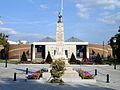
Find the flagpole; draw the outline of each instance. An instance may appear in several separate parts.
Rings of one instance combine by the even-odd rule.
[[[61,0],[61,15],[63,15],[63,2],[64,4],[63,0]]]

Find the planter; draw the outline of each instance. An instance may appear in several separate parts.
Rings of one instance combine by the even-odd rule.
[[[72,77],[74,78],[62,78],[62,80],[66,83],[72,83],[70,82],[77,83],[89,83],[87,84],[91,83],[89,84],[94,83],[96,83],[96,79],[86,79],[76,78]]]

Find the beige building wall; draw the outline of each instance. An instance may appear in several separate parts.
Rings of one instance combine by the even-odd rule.
[[[31,45],[25,44],[18,45],[14,44],[11,44],[9,47],[9,51],[8,54],[9,52],[8,57],[10,59],[20,59],[20,57],[21,57],[23,52],[25,52],[26,53],[28,58],[32,57],[31,56]],[[29,54],[29,55],[28,56],[28,54]]]
[[[96,51],[95,52],[95,56],[96,55],[99,53],[102,57],[103,53],[105,58],[106,57],[110,55],[111,57],[112,55],[112,47],[111,49],[110,45],[104,45],[104,46],[100,44],[89,44],[89,54],[92,55],[92,50]]]

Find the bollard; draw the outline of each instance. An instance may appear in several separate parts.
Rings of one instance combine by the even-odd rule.
[[[14,73],[14,80],[12,81],[16,81],[16,73]]]
[[[106,83],[110,83],[109,78],[109,74],[107,74],[107,79]]]
[[[95,77],[97,74],[97,69],[95,69]]]
[[[28,74],[28,68],[26,68],[26,74]]]

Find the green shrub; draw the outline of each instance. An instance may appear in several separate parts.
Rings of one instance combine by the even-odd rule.
[[[24,51],[21,58],[21,62],[23,62],[27,61],[27,58],[25,53]]]
[[[71,57],[69,61],[70,64],[76,64],[76,59],[74,54],[72,53]]]
[[[48,54],[45,62],[51,64],[53,61],[51,57],[50,52],[48,50]]]
[[[53,79],[52,78],[51,83],[63,83],[65,82],[61,79]]]
[[[98,53],[96,57],[95,62],[97,64],[103,64],[102,58],[101,57],[99,53]]]
[[[64,61],[59,59],[60,60],[56,60],[56,61],[52,63],[51,75],[53,78],[51,81],[51,83],[62,83],[63,81],[59,78],[64,74],[65,66],[65,62]]]

